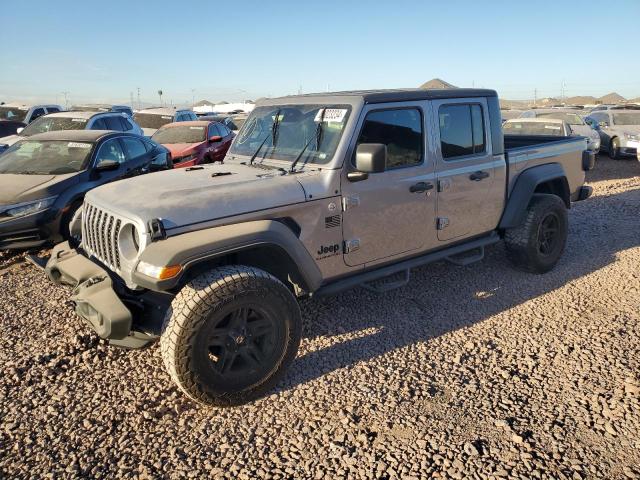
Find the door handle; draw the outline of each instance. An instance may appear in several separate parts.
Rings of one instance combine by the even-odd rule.
[[[409,188],[410,192],[415,193],[421,193],[430,190],[434,188],[433,184],[429,182],[418,182]]]
[[[473,181],[480,181],[485,178],[487,178],[491,175],[487,172],[483,171],[478,171],[476,172],[475,172],[469,176],[469,179]]]

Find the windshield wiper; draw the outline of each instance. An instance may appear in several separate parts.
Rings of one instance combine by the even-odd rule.
[[[275,147],[275,143],[279,121],[280,108],[278,109],[271,129],[271,134],[266,136],[256,151],[252,156],[249,162],[249,165],[252,165],[255,159],[270,136],[272,139],[272,146]],[[264,155],[263,158],[264,161]]]
[[[322,125],[324,118],[325,109],[323,109],[320,120],[316,128],[315,136],[311,137],[311,138],[306,144],[297,156],[290,168],[289,173],[295,173],[295,168],[298,163],[302,157],[306,150],[315,138],[316,144],[316,151],[318,151],[320,145],[322,133]],[[302,165],[301,170],[307,164],[308,157]]]

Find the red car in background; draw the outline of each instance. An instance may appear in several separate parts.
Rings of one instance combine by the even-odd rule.
[[[158,129],[151,138],[158,143],[170,150],[173,162],[175,168],[185,167],[218,161],[222,162],[232,142],[234,135],[226,126],[218,122],[210,121],[184,121],[167,124]]]

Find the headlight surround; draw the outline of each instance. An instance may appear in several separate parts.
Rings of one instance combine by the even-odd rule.
[[[137,272],[149,277],[159,280],[164,280],[169,279],[174,277],[180,273],[182,269],[182,265],[162,266],[156,266],[140,260],[136,268]]]
[[[55,196],[28,202],[0,207],[0,216],[15,218],[24,216],[44,210],[50,207],[56,200],[57,196]]]

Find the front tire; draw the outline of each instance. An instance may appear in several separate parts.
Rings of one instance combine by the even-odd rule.
[[[202,404],[216,406],[234,406],[257,399],[274,387],[296,355],[301,337],[301,314],[295,297],[285,285],[269,273],[255,268],[242,266],[228,266],[214,269],[197,277],[184,286],[174,299],[166,316],[160,341],[163,361],[172,379],[189,398]]]
[[[558,196],[549,194],[535,194],[527,208],[526,220],[519,226],[505,231],[505,242],[509,259],[516,267],[529,272],[541,274],[550,271],[558,262],[564,250],[568,234],[568,218],[566,206]]]

